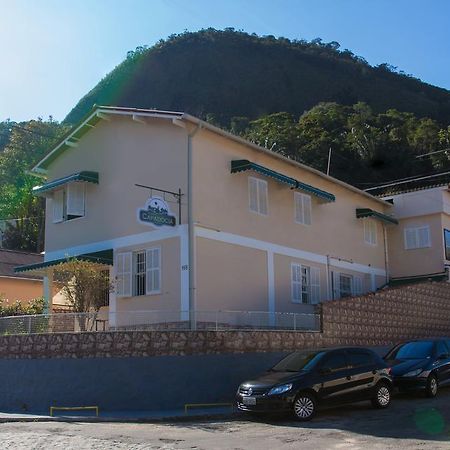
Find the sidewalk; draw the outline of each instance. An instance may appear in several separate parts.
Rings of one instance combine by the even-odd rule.
[[[59,422],[86,422],[93,423],[110,422],[133,423],[183,422],[195,421],[198,420],[231,419],[241,416],[235,407],[228,406],[226,407],[201,407],[190,408],[186,413],[184,409],[157,411],[99,411],[99,416],[97,417],[91,412],[70,413],[70,415],[63,411],[56,411],[54,416],[43,414],[36,414],[10,413],[0,412],[0,423],[15,422],[48,422],[52,421]]]

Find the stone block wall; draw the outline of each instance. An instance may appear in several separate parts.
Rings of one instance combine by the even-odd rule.
[[[193,355],[266,352],[285,352],[299,349],[347,345],[382,346],[413,338],[436,336],[450,336],[450,284],[443,282],[427,282],[400,287],[386,289],[373,294],[327,302],[322,305],[322,332],[264,331],[189,331],[163,330],[38,334],[10,336],[0,336],[0,358],[28,359],[43,358],[101,358]]]

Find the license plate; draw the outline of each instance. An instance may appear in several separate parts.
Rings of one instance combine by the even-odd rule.
[[[246,405],[256,405],[256,398],[254,397],[243,397],[243,404]]]

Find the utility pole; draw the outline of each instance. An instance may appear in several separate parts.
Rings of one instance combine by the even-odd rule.
[[[326,174],[329,175],[330,169],[331,159],[332,149],[330,146],[329,150],[328,159],[327,170]]]

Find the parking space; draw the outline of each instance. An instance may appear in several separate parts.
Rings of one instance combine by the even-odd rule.
[[[194,449],[199,450],[222,449],[312,449],[316,450],[331,449],[448,449],[450,445],[450,389],[444,389],[436,399],[426,399],[419,394],[411,396],[402,395],[396,398],[388,410],[373,410],[368,402],[321,411],[312,422],[301,424],[286,417],[281,418],[265,417],[255,419],[244,416],[233,420],[135,424],[125,423],[5,423],[0,425],[0,437],[2,448],[11,449],[128,449]]]

